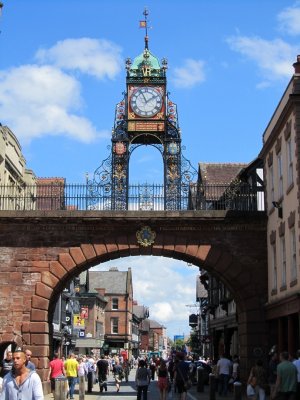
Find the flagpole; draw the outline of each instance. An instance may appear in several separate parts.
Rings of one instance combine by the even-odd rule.
[[[145,49],[149,50],[148,49],[148,23],[147,18],[149,14],[148,10],[146,9],[148,8],[145,8],[143,14],[145,17],[145,28],[146,32],[145,41]]]

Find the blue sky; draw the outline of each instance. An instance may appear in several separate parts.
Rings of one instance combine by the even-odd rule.
[[[128,57],[134,58],[144,50],[144,30],[138,28],[145,5],[149,11],[149,45],[151,52],[160,59],[168,58],[168,88],[171,100],[177,103],[185,157],[196,167],[199,162],[251,162],[261,150],[262,135],[293,73],[292,65],[300,51],[300,2],[281,0],[201,0],[190,1],[151,0],[146,3],[136,0],[25,0],[5,0],[0,23],[0,121],[11,128],[19,140],[29,168],[39,177],[65,177],[68,183],[83,183],[87,172],[91,175],[107,156],[116,103],[122,99],[125,88],[125,75],[124,60]],[[130,182],[159,182],[162,178],[162,164],[157,151],[148,147],[134,152],[130,165]]]

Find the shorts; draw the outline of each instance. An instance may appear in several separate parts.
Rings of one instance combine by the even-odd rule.
[[[168,388],[168,379],[165,377],[158,377],[158,386],[160,390],[163,390]]]

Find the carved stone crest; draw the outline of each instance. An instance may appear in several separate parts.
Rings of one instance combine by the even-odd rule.
[[[136,234],[137,240],[140,245],[144,247],[147,247],[153,244],[155,240],[156,236],[156,234],[154,231],[153,232],[149,226],[143,226]]]

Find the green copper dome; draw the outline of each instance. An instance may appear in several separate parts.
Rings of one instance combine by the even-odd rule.
[[[145,48],[145,49],[142,54],[141,54],[135,58],[132,64],[128,69],[128,75],[131,76],[138,76],[145,75],[145,69],[148,69],[148,75],[151,76],[164,76],[164,73],[165,69],[161,67],[160,63],[157,57],[154,56],[149,50],[150,49]]]

